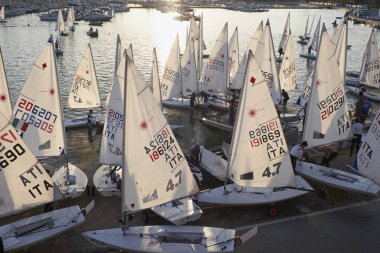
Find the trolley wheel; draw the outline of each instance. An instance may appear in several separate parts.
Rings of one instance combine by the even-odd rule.
[[[142,214],[142,219],[144,223],[148,223],[149,221],[149,215],[148,211],[143,211]]]
[[[317,192],[317,196],[321,198],[322,199],[328,198],[327,197],[327,190],[323,189],[318,189]]]
[[[279,209],[276,207],[272,206],[268,208],[268,216],[271,217],[275,217],[279,215]]]

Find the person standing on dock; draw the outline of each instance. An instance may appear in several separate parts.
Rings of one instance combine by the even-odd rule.
[[[287,92],[283,89],[282,90],[283,103],[283,107],[286,111],[287,101],[289,100],[289,96]]]
[[[190,113],[192,118],[194,112],[195,106],[195,100],[196,96],[195,92],[192,92],[190,99]]]
[[[364,102],[364,98],[365,100],[364,96],[363,91],[359,91],[359,95],[358,100],[356,103],[355,108],[355,115],[353,116],[358,117],[363,117],[364,115],[362,113],[362,109]]]
[[[351,156],[352,156],[353,150],[356,145],[356,154],[359,150],[362,137],[363,124],[360,122],[360,118],[358,117],[356,117],[354,121],[355,122],[352,126],[353,136],[351,140],[351,142],[350,153],[346,155]]]
[[[308,55],[311,55],[312,46],[311,44],[308,48]]]
[[[302,158],[303,157],[305,148],[309,145],[308,144],[306,141],[304,141],[300,144],[298,144],[294,145],[290,151],[290,155],[291,161],[293,168],[294,172],[295,171],[296,165],[297,160]]]

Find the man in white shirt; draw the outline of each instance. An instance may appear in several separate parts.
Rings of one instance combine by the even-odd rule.
[[[360,147],[361,140],[362,136],[363,124],[361,123],[359,118],[358,117],[353,121],[355,122],[352,126],[353,136],[351,140],[351,145],[350,152],[348,155],[348,156],[352,156],[354,146],[356,146],[356,153],[357,153]]]
[[[308,145],[306,141],[304,141],[300,144],[298,144],[294,145],[290,151],[290,155],[291,161],[293,168],[294,171],[296,166],[296,161],[299,159],[301,159],[304,153],[304,150]]]

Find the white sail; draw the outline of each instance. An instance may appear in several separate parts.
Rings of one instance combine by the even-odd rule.
[[[230,78],[232,81],[235,77],[236,73],[238,69],[239,63],[239,51],[238,32],[238,28],[236,27],[234,32],[231,38],[230,39],[228,46],[229,52],[229,68]]]
[[[12,116],[12,110],[10,94],[6,75],[5,69],[1,48],[0,49],[0,99],[0,112],[5,116],[7,120],[11,120]]]
[[[224,93],[226,92],[228,83],[228,35],[228,24],[226,23],[223,29],[219,35],[216,41],[209,57],[206,65],[201,76],[200,89],[207,92]]]
[[[195,52],[196,66],[198,66],[199,56],[201,47],[200,46],[199,39],[200,33],[200,29],[197,24],[194,18],[192,17],[190,21],[190,26],[187,41],[186,39],[187,47],[189,42],[191,42],[191,38],[194,42],[194,48]]]
[[[123,185],[122,189],[123,201],[123,210],[129,212],[133,212],[155,206],[183,197],[194,194],[198,192],[198,188],[186,160],[174,135],[150,90],[144,80],[131,60],[127,57],[126,89],[125,108],[126,116],[124,126],[124,148],[125,152],[123,160]]]
[[[0,21],[4,21],[5,19],[5,9],[4,11],[5,7],[6,6],[1,6],[0,13]]]
[[[165,66],[163,75],[161,79],[161,87],[162,99],[165,100],[177,97],[181,95],[182,91],[182,86],[181,67],[180,56],[179,41],[178,34],[177,34],[168,56]]]
[[[255,56],[258,63],[261,69],[268,86],[271,93],[272,99],[274,104],[277,105],[281,104],[282,97],[281,93],[281,89],[277,69],[276,58],[274,50],[273,40],[269,20],[268,20],[261,37],[256,50]]]
[[[39,157],[48,156],[57,156],[63,153],[65,148],[65,133],[63,125],[63,119],[60,94],[54,48],[52,35],[49,40],[45,45],[42,51],[34,65],[21,91],[13,111],[13,119],[12,124],[19,132],[24,140],[35,156]]]
[[[247,61],[247,56],[250,49],[252,52],[256,52],[256,49],[261,36],[263,31],[263,22],[261,21],[255,32],[251,38],[246,50],[241,60],[236,74],[235,77],[230,86],[231,89],[241,89],[243,85],[245,76],[245,72]]]
[[[74,27],[75,17],[74,11],[73,7],[70,7],[67,18],[67,22],[66,23],[67,27],[72,28]]]
[[[290,27],[290,13],[289,11],[286,22],[281,39],[278,49],[279,51],[282,47],[282,50],[285,50],[287,47],[288,38],[291,32]]]
[[[334,46],[331,42],[330,38],[323,23],[322,31],[321,42],[315,67],[315,71],[313,79],[306,117],[306,126],[305,124],[303,139],[308,142],[308,146],[311,147],[323,145],[337,141],[344,140],[348,138],[351,126],[349,115],[349,111],[346,102],[343,79],[341,75],[335,54]]]
[[[159,78],[158,65],[156,53],[156,49],[154,47],[153,52],[152,61],[151,80],[151,85],[150,87],[152,91],[153,95],[161,109],[162,111],[162,102],[161,93],[160,82]]]
[[[346,21],[344,17],[338,25],[332,36],[331,41],[333,44],[335,48],[335,54],[337,58],[338,62],[339,68],[341,72],[343,79],[345,79],[346,66],[347,48],[347,19]]]
[[[320,28],[321,16],[318,21],[317,26],[316,26],[314,34],[312,39],[311,46],[313,50],[317,51],[319,47],[320,35]]]
[[[308,35],[308,27],[309,17],[308,15],[305,28],[304,35],[303,37],[306,38]]]
[[[353,167],[358,170],[359,173],[373,180],[379,184],[380,182],[380,172],[379,168],[380,160],[380,110],[379,110],[374,118],[370,128],[367,133],[364,143],[362,143],[357,155],[356,162]]]
[[[87,48],[86,48],[82,57],[72,84],[67,104],[69,108],[92,108],[101,107],[101,103],[100,98],[96,74],[93,58],[92,52],[90,44],[88,44]]]
[[[60,34],[63,33],[65,33],[65,26],[64,19],[62,13],[61,9],[60,11],[59,9],[58,16],[57,24],[58,26],[58,30]]]
[[[194,40],[190,39],[181,59],[181,67],[182,81],[183,91],[182,91],[184,96],[190,96],[193,92],[197,92],[197,86],[198,84],[197,79],[195,55],[194,44]]]
[[[364,84],[370,86],[378,88],[380,87],[380,59],[379,55],[378,42],[377,42],[375,30],[373,29],[369,40],[367,44],[366,50],[364,54],[363,59],[362,65],[359,78],[359,82]]]
[[[291,90],[296,89],[297,85],[296,61],[294,50],[293,40],[291,34],[292,33],[289,33],[288,40],[284,54],[279,73],[279,77],[281,88],[285,90]]]
[[[1,167],[0,172],[0,190],[1,194],[0,217],[6,216],[44,204],[62,198],[60,191],[54,184],[51,178],[32,153],[28,147],[20,137],[15,129],[11,126],[8,118],[0,112],[0,163]]]
[[[124,95],[125,64],[126,50],[125,50],[120,63],[118,67],[109,96],[109,98],[102,139],[101,144],[99,159],[99,163],[106,164],[117,165],[121,166],[122,162],[122,150],[123,128],[123,122],[125,117],[124,110]]]
[[[257,62],[251,51],[249,53],[245,81],[240,99],[236,123],[234,129],[229,164],[228,177],[237,184],[242,186],[259,187],[274,187],[295,186],[295,179],[286,142],[279,118],[271,98],[266,81]]]
[[[316,14],[315,12],[312,20],[312,22],[307,33],[308,37],[310,35],[314,24]],[[309,16],[308,19],[309,21]],[[307,29],[307,24],[306,27]]]
[[[131,59],[133,62],[134,60],[133,47],[131,43],[127,49],[127,54]]]

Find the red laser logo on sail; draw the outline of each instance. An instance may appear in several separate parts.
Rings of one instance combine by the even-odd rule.
[[[255,109],[251,109],[248,111],[248,115],[252,118],[256,116],[257,115],[257,111]]]
[[[144,130],[148,128],[148,123],[144,120],[141,121],[139,126],[140,130]]]
[[[5,102],[7,98],[8,97],[4,94],[1,94],[0,96],[0,100],[1,102]]]

